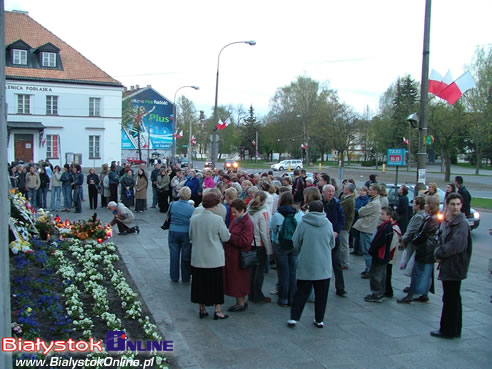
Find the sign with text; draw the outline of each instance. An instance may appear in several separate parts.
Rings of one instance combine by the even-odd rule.
[[[387,149],[387,166],[402,166],[406,165],[405,160],[405,149],[403,148],[399,148],[397,149],[393,148],[391,149]]]

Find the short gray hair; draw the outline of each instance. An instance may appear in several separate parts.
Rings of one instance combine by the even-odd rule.
[[[345,185],[345,189],[349,190],[352,193],[354,193],[355,189],[355,185],[351,183],[346,183]]]
[[[186,201],[190,199],[191,197],[191,190],[188,186],[184,186],[179,190],[178,195],[181,200],[185,200]]]

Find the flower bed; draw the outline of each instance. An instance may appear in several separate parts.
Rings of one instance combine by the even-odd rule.
[[[12,219],[11,223],[15,228],[13,237],[19,237],[12,241],[10,245],[12,251],[10,259],[12,322],[12,337],[33,340],[37,338],[47,341],[72,339],[88,341],[91,337],[96,340],[104,340],[108,331],[124,331],[127,337],[133,340],[154,341],[165,340],[151,321],[148,310],[140,301],[135,291],[125,277],[125,268],[118,255],[115,245],[108,241],[104,242],[110,235],[106,227],[100,224],[94,215],[89,221],[79,223],[75,225],[53,219],[46,212],[37,217],[35,212],[27,211],[28,218]],[[102,351],[98,353],[83,354],[88,358],[112,356],[128,360],[137,359],[143,360],[153,357],[153,368],[164,368],[168,366],[167,359],[161,351],[135,353],[131,351],[113,352]],[[53,225],[52,231],[57,239],[44,241],[39,239],[36,227],[39,217],[45,217],[43,223]],[[44,355],[23,353],[13,356],[17,358],[36,357],[42,359]],[[65,352],[57,356],[82,358],[80,354]],[[83,240],[73,237],[84,232],[90,240]],[[132,364],[113,366],[120,368],[132,368]],[[93,366],[84,366],[93,369],[111,366]]]

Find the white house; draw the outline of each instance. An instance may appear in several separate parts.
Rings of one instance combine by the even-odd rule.
[[[8,141],[8,162],[23,160],[25,162],[49,159],[54,165],[75,162],[87,167],[100,166],[104,163],[121,159],[121,124],[123,87],[120,82],[112,78],[59,38],[29,17],[27,12],[5,12],[6,78],[6,89]]]

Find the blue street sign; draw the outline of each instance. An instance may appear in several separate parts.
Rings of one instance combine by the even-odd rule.
[[[404,166],[406,165],[405,160],[405,149],[403,148],[396,148],[398,149],[392,148],[394,149],[387,149],[387,166]]]

